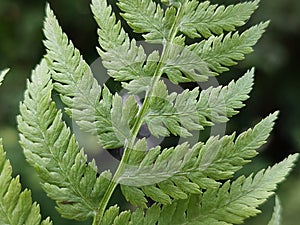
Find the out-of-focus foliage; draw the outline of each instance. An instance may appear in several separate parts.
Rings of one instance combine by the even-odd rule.
[[[253,22],[264,20],[271,20],[268,30],[255,48],[255,52],[249,56],[229,73],[219,83],[225,82],[255,64],[256,70],[255,85],[251,97],[247,102],[247,110],[235,117],[227,127],[229,133],[237,127],[248,127],[258,121],[263,116],[278,109],[281,111],[279,119],[263,157],[257,160],[257,166],[269,164],[265,161],[278,161],[289,153],[294,152],[300,149],[300,124],[299,120],[300,110],[299,98],[300,94],[300,69],[299,65],[300,53],[300,0],[261,0],[260,7],[254,15]],[[57,224],[82,224],[61,219],[54,210],[54,203],[49,200],[41,190],[38,181],[25,161],[20,148],[17,142],[18,138],[15,128],[15,116],[18,110],[18,103],[22,98],[25,87],[25,80],[29,75],[31,70],[38,62],[41,57],[45,53],[42,46],[42,26],[46,1],[27,0],[0,0],[0,70],[10,66],[11,70],[0,89],[0,136],[3,138],[8,157],[15,168],[14,172],[20,174],[23,185],[32,189],[34,200],[43,203],[41,210],[44,217],[50,215]],[[89,64],[98,57],[95,47],[97,43],[96,24],[91,15],[89,7],[90,1],[86,0],[48,0],[55,11],[64,29],[77,48],[81,51]],[[282,186],[279,194],[283,208],[283,220],[285,225],[293,225],[297,223],[300,198],[298,192],[300,185],[299,167],[293,171],[294,179],[290,177],[289,181]],[[268,218],[261,216],[246,224],[267,224]],[[266,204],[270,211],[267,216],[271,217],[272,204]],[[224,4],[237,2],[237,0],[224,0]],[[220,4],[220,0],[212,1]],[[115,0],[109,1],[114,4]]]

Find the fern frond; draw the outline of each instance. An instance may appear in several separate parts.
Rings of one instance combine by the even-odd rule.
[[[11,69],[5,69],[1,71],[0,72],[0,87],[2,83],[5,76],[9,71]]]
[[[104,148],[111,149],[120,147],[124,145],[124,139],[121,137],[117,137],[115,131],[119,129],[119,125],[115,127],[110,114],[113,103],[112,95],[107,88],[104,88],[101,95],[101,89],[93,75],[89,66],[82,58],[78,49],[74,48],[72,42],[68,40],[67,35],[63,33],[50,7],[48,5],[46,12],[46,19],[44,25],[44,32],[47,39],[43,42],[47,48],[47,54],[46,56],[48,64],[51,70],[52,78],[55,80],[54,87],[61,95],[61,99],[67,106],[67,113],[76,121],[80,128],[95,135],[98,135],[100,142]]]
[[[36,170],[41,180],[44,189],[47,193],[49,197],[55,200],[57,204],[57,208],[63,217],[81,220],[95,215],[105,191],[110,182],[111,173],[107,171],[102,173],[97,178],[97,168],[94,162],[88,163],[83,151],[79,147],[74,137],[61,119],[62,115],[61,111],[56,109],[56,105],[51,98],[51,93],[53,86],[50,77],[50,72],[44,59],[32,74],[32,81],[28,83],[24,101],[20,106],[20,114],[18,117],[18,127],[20,132],[20,142],[23,148],[27,160]]]
[[[144,206],[146,201],[145,195],[163,204],[169,204],[171,200],[170,197],[177,199],[183,199],[187,198],[188,194],[198,193],[205,189],[218,187],[220,183],[217,181],[228,179],[252,158],[257,155],[257,149],[265,143],[272,129],[278,113],[274,113],[264,119],[253,128],[241,133],[236,139],[234,134],[220,138],[216,137],[211,137],[205,144],[201,142],[190,148],[187,143],[179,145],[174,148],[165,149],[161,151],[160,147],[152,148],[147,153],[146,148],[145,139],[138,142],[132,154],[132,158],[135,158],[135,163],[132,162],[118,179],[118,183],[122,184],[121,188],[126,199],[135,205]],[[151,194],[150,190],[155,190],[156,196]]]
[[[280,201],[278,197],[279,196],[275,196],[275,203],[273,212],[272,217],[268,224],[269,225],[281,225],[281,213],[282,209]]]
[[[243,76],[236,81],[231,81],[228,85],[223,87],[221,86],[215,88],[211,87],[201,92],[197,104],[197,110],[200,114],[200,118],[205,117],[209,119],[212,123],[218,123],[227,122],[229,118],[235,115],[240,111],[236,111],[246,105],[243,102],[249,98],[249,94],[253,86],[254,68],[250,69]]]
[[[238,135],[212,136],[206,141],[190,146],[187,142],[164,150],[159,145],[148,150],[146,138],[139,140],[141,127],[147,126],[151,134],[157,137],[171,134],[183,137],[189,137],[192,131],[205,129],[204,127],[226,122],[242,108],[253,86],[254,69],[249,70],[245,75],[225,86],[212,87],[201,91],[197,88],[179,93],[170,93],[162,79],[165,75],[174,83],[204,81],[225,71],[248,54],[266,29],[268,22],[258,24],[241,33],[235,32],[236,28],[245,24],[257,7],[259,0],[226,6],[212,5],[209,1],[185,0],[117,0],[122,15],[134,32],[143,34],[145,41],[162,44],[162,52],[154,51],[147,55],[143,47],[127,34],[106,0],[92,0],[91,8],[98,26],[99,45],[98,52],[109,75],[117,81],[132,94],[146,92],[145,97],[140,105],[134,95],[122,96],[111,93],[107,87],[101,87],[93,76],[91,69],[61,28],[52,10],[47,4],[44,26],[46,56],[32,73],[32,78],[28,82],[24,100],[20,105],[20,114],[17,118],[21,144],[27,160],[36,170],[41,180],[42,186],[50,198],[56,200],[58,212],[65,218],[83,220],[93,217],[93,225],[155,224],[159,225],[206,224],[222,225],[238,224],[260,212],[258,208],[275,190],[277,185],[288,175],[298,155],[292,155],[275,165],[248,177],[242,176],[231,182],[233,175],[258,154],[257,150],[265,143],[273,127],[278,112],[269,115],[254,127]],[[95,160],[90,163],[63,119],[61,114],[51,96],[54,90],[59,93],[69,116],[77,122],[81,129],[96,135],[105,149],[125,148],[119,165],[113,176],[109,170],[98,174]],[[39,209],[36,203],[32,203],[29,191],[20,192],[19,179],[12,179],[9,164],[5,159],[0,140],[0,182],[0,204],[10,198],[15,204],[8,206],[8,212],[13,215],[22,210],[17,204],[26,205],[25,214],[33,211],[36,221],[40,223]],[[107,207],[118,184],[126,200],[139,208],[135,211],[120,211],[118,206]],[[280,207],[277,198],[274,213],[269,225],[277,224]],[[187,38],[205,38],[202,42],[186,46]],[[0,73],[0,85],[6,71]],[[148,200],[153,200],[154,204],[148,208]],[[41,224],[52,224],[48,218]],[[1,204],[0,215],[6,213]]]
[[[177,200],[168,205],[160,206],[155,204],[144,212],[139,209],[132,213],[130,217],[128,211],[124,212],[117,216],[118,209],[115,207],[115,214],[111,215],[110,220],[115,222],[121,220],[123,225],[132,224],[139,224],[143,225],[150,224],[167,225],[171,224],[178,225],[187,224],[208,225],[206,224],[223,225],[240,224],[247,218],[254,216],[261,211],[257,208],[270,197],[274,192],[278,184],[283,181],[290,171],[296,160],[299,154],[294,154],[277,164],[264,170],[259,171],[255,176],[251,175],[247,177],[242,176],[231,183],[228,181],[218,188],[212,188],[208,189],[202,194],[195,195],[190,195],[187,199]],[[149,217],[153,218],[149,224]]]
[[[180,94],[173,93],[169,95],[166,85],[161,81],[155,88],[154,95],[150,104],[148,113],[145,117],[145,121],[151,133],[155,136],[168,136],[170,132],[174,135],[178,135],[185,137],[192,135],[187,131],[196,130],[200,130],[204,128],[204,126],[211,126],[216,123],[227,122],[229,118],[238,113],[237,109],[244,107],[243,101],[249,98],[248,94],[250,93],[253,83],[254,69],[252,69],[234,83],[234,81],[230,82],[228,86],[220,86],[215,88],[211,87],[199,93],[198,87],[191,91],[186,90]]]
[[[256,208],[265,201],[270,196],[274,193],[278,183],[282,182],[288,174],[293,166],[299,154],[294,154],[277,164],[264,170],[259,171],[255,176],[251,175],[246,178],[244,176],[240,177],[230,185],[228,181],[218,190],[211,189],[204,193],[202,199],[202,207],[201,214],[204,216],[212,213],[214,218],[220,221],[224,221],[229,223],[238,224],[242,223],[247,218],[255,215],[261,211]]]
[[[173,44],[167,54],[167,58],[164,63],[163,70],[166,74],[171,82],[176,84],[184,82],[200,82],[207,81],[209,77],[215,75],[214,73],[209,70],[207,63],[202,60],[195,52],[191,51],[186,47],[181,47],[183,46]]]
[[[238,32],[232,33],[228,33],[225,37],[223,33],[219,36],[211,36],[208,40],[204,40],[199,43],[193,44],[187,48],[196,54],[205,62],[206,62],[209,68],[218,73],[221,73],[228,70],[227,66],[232,66],[238,63],[235,61],[243,60],[245,55],[250,53],[253,51],[253,47],[261,37],[269,23],[265,22],[254,26],[248,29],[239,35]]]
[[[167,23],[166,19],[164,19],[164,11],[159,4],[156,3],[151,0],[119,0],[118,6],[124,13],[121,14],[122,16],[127,22],[134,32],[139,33],[148,33],[142,36],[148,41],[161,43],[164,40],[168,40],[170,28]],[[171,16],[171,14],[168,15]]]
[[[93,130],[97,128],[95,124],[94,125],[95,117],[97,114],[99,101],[101,94],[101,88],[93,77],[92,72],[87,63],[82,58],[78,49],[74,48],[73,43],[67,39],[67,35],[63,33],[49,5],[47,5],[46,12],[46,16],[44,24],[44,32],[46,39],[44,43],[47,49],[47,53],[46,57],[48,65],[51,70],[52,78],[57,81],[54,85],[55,89],[60,93],[63,101],[68,107],[68,112],[77,120],[81,121],[86,124],[87,129]],[[80,113],[83,109],[85,113]]]
[[[180,31],[192,38],[200,37],[203,36],[207,38],[213,34],[213,33],[219,35],[223,33],[223,31],[234,31],[236,27],[244,25],[245,23],[250,17],[257,8],[258,6],[259,0],[249,2],[239,3],[234,5],[230,5],[226,7],[223,5],[220,6],[216,5],[211,5],[209,1],[199,3],[199,1],[195,0],[185,1],[184,10],[183,16],[180,22]]]
[[[149,56],[147,61],[147,57],[142,46],[137,46],[136,41],[133,39],[131,42],[126,32],[122,29],[120,21],[116,22],[116,18],[112,11],[111,7],[107,5],[106,0],[93,0],[91,7],[93,13],[96,21],[99,27],[98,32],[100,48],[98,48],[98,52],[102,59],[104,67],[108,70],[108,74],[116,80],[119,81],[125,81],[137,79],[140,77],[149,76],[149,72],[145,71],[143,67],[145,62],[154,59]],[[150,74],[152,75],[154,71],[151,71]],[[156,59],[156,63],[159,61]],[[152,69],[155,70],[155,67]]]
[[[46,220],[41,221],[40,207],[36,202],[32,202],[31,194],[30,190],[26,189],[21,192],[21,186],[19,176],[12,178],[12,168],[10,162],[6,159],[6,155],[3,149],[1,138],[0,141],[0,224],[15,225],[22,225],[26,224],[35,225],[52,225],[52,223],[48,217]]]

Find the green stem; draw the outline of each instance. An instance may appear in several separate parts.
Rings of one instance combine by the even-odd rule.
[[[135,122],[132,129],[132,136],[130,140],[129,139],[125,146],[124,154],[116,171],[112,180],[109,185],[105,194],[102,200],[98,210],[94,218],[92,225],[100,225],[106,209],[108,203],[114,191],[118,184],[117,179],[122,175],[126,165],[130,157],[133,148],[135,143],[136,138],[141,127],[144,122],[144,118],[150,106],[150,101],[153,95],[154,90],[161,77],[163,73],[163,69],[164,63],[172,46],[175,37],[178,32],[178,24],[181,12],[182,12],[182,8],[178,6],[177,12],[176,19],[173,24],[169,34],[168,40],[165,40],[165,44],[164,44],[162,53],[161,58],[154,73],[152,81],[146,94],[146,96],[142,106],[138,114]]]

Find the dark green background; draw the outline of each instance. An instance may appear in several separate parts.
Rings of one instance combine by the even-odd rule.
[[[226,73],[218,78],[220,83],[225,84],[232,79],[237,78],[252,66],[256,67],[255,85],[250,99],[246,102],[247,106],[241,110],[241,113],[232,119],[227,126],[228,134],[235,130],[240,132],[255,124],[263,117],[276,110],[280,110],[280,117],[270,138],[268,144],[263,147],[261,155],[255,159],[253,163],[243,170],[247,175],[252,170],[256,171],[261,168],[279,161],[291,153],[299,151],[300,147],[300,101],[300,71],[299,67],[300,61],[300,0],[262,0],[258,10],[249,22],[250,25],[263,20],[271,20],[271,24],[264,36],[256,46],[254,52],[238,65],[232,68],[231,72]],[[41,189],[32,169],[26,163],[18,143],[18,134],[16,128],[16,118],[19,101],[22,100],[27,78],[30,76],[30,72],[40,60],[45,53],[42,43],[43,36],[42,31],[42,26],[46,1],[0,0],[0,70],[10,66],[11,70],[0,89],[0,136],[4,138],[4,146],[14,167],[14,174],[20,174],[23,186],[32,189],[34,200],[38,201],[41,205],[43,216],[51,216],[56,224],[90,224],[65,220],[61,219],[54,209],[54,203],[47,198]],[[81,52],[88,63],[92,63],[98,56],[95,48],[97,44],[96,25],[90,12],[88,0],[55,0],[49,1],[63,28],[75,45]],[[280,186],[279,192],[284,208],[283,225],[297,225],[300,205],[300,174],[298,165],[285,183]],[[266,224],[271,214],[273,199],[263,206],[265,213],[254,219],[247,221],[247,224]],[[238,1],[213,1],[216,2],[223,2],[226,4]],[[115,1],[110,1],[113,5]]]

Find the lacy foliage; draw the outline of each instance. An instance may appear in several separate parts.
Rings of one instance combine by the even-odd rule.
[[[128,98],[123,97],[104,86],[99,85],[86,61],[61,28],[52,10],[47,4],[44,28],[46,54],[28,81],[24,99],[20,104],[20,114],[17,118],[21,144],[28,162],[34,167],[40,178],[43,189],[57,204],[57,209],[63,217],[78,220],[93,218],[93,225],[156,224],[162,225],[177,224],[212,224],[216,225],[239,224],[260,212],[259,206],[273,194],[277,186],[289,173],[297,158],[297,153],[280,162],[247,177],[243,176],[230,180],[247,163],[258,154],[258,150],[267,140],[274,125],[278,112],[269,115],[252,128],[242,133],[211,137],[192,146],[187,142],[164,149],[160,146],[148,147],[146,138],[138,139],[141,127],[147,127],[154,137],[178,136],[185,138],[191,136],[193,132],[227,122],[244,106],[254,83],[254,69],[248,70],[243,76],[227,85],[208,88],[204,90],[197,88],[176,93],[169,91],[165,77],[175,85],[187,82],[203,82],[221,74],[249,54],[268,26],[268,22],[259,23],[241,32],[236,30],[247,22],[258,6],[258,0],[225,6],[191,0],[156,1],[150,0],[119,0],[117,4],[124,20],[134,32],[142,34],[146,42],[160,44],[163,51],[154,50],[147,55],[143,46],[127,34],[106,0],[92,0],[91,9],[98,26],[99,45],[97,49],[108,74],[128,91]],[[19,178],[11,178],[11,167],[0,147],[0,222],[6,224],[52,224],[48,218],[41,222],[39,206],[32,202],[28,189],[21,192]],[[63,118],[63,113],[52,98],[54,91],[60,95],[66,114],[77,123],[82,130],[97,136],[99,143],[106,149],[124,148],[124,152],[116,173],[107,170],[99,174],[95,161],[89,161]],[[119,206],[108,207],[109,200],[119,184],[126,200],[138,208],[131,211],[120,212]],[[277,198],[269,225],[280,224],[280,204]],[[137,101],[135,94],[145,94],[142,102]],[[0,73],[0,85],[5,74],[6,70]],[[191,39],[195,39],[193,44],[187,44]]]

